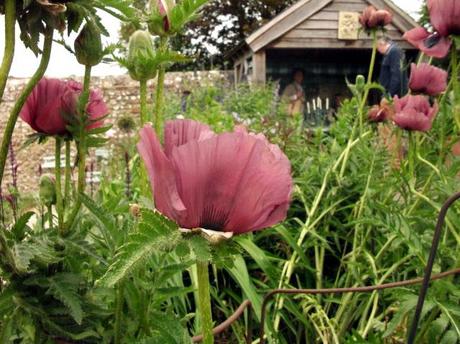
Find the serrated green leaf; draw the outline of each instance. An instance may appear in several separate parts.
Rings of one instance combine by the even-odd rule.
[[[442,344],[458,344],[459,339],[460,339],[457,334],[454,330],[448,330],[442,337],[442,338],[439,343]]]
[[[119,249],[113,260],[113,262],[105,274],[97,283],[109,287],[114,285],[138,267],[155,252],[163,251],[165,252],[171,250],[179,239],[180,235],[176,224],[167,219],[157,212],[143,209],[141,212],[141,221],[138,227],[138,231],[128,236],[127,242]]]
[[[68,309],[70,314],[77,324],[81,325],[84,315],[81,304],[81,301],[77,291],[79,286],[78,282],[79,282],[78,278],[74,275],[69,274],[65,273],[61,273],[54,276],[54,277],[49,279],[49,287],[47,291],[47,294],[51,295],[64,304]]]
[[[205,261],[209,261],[211,258],[211,252],[209,242],[204,238],[200,236],[196,235],[189,237],[188,241],[193,252],[195,256],[196,260]]]
[[[14,235],[16,239],[16,240],[20,241],[23,239],[28,227],[27,228],[27,224],[30,219],[35,213],[31,211],[23,214],[16,222],[12,228],[11,231]]]

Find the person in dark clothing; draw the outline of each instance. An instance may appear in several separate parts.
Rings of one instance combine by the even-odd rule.
[[[406,72],[403,67],[404,63],[404,54],[400,47],[394,42],[383,36],[378,39],[377,48],[379,52],[383,55],[383,57],[379,79],[380,84],[385,88],[387,94],[393,97],[396,95],[401,96],[407,93],[407,84],[408,84]]]

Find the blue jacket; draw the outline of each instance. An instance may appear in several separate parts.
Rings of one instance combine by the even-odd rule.
[[[401,96],[407,92],[407,84],[408,84],[406,72],[403,68],[404,60],[404,55],[401,49],[394,43],[392,43],[387,52],[383,57],[379,79],[380,84],[384,87],[387,93],[392,96],[396,95]]]

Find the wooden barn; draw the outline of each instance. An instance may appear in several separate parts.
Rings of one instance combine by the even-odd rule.
[[[415,27],[417,23],[406,13],[389,0],[301,0],[255,31],[236,49],[228,54],[234,66],[235,83],[246,81],[258,83],[264,83],[271,80],[280,82],[282,88],[289,82],[292,70],[301,67],[305,72],[305,89],[308,97],[330,97],[347,92],[345,79],[353,80],[357,74],[367,74],[372,48],[372,39],[360,28],[358,17],[364,8],[371,5],[379,9],[388,9],[393,15],[393,23],[387,26],[386,35],[396,42],[405,50],[407,63],[414,59],[417,53],[402,37],[405,32]]]

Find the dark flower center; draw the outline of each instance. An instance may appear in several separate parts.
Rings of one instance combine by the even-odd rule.
[[[228,218],[228,212],[222,210],[216,209],[213,205],[209,205],[204,208],[200,221],[200,227],[206,229],[214,230],[218,231],[222,231],[227,222]]]

